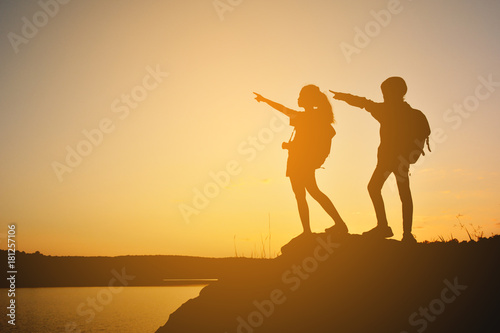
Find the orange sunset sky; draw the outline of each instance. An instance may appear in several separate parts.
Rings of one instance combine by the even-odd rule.
[[[271,255],[275,255],[281,246],[302,231],[290,182],[285,176],[286,154],[281,145],[293,131],[282,115],[253,99],[252,91],[296,109],[298,93],[303,85],[316,84],[321,88],[353,93],[381,102],[380,83],[389,76],[402,76],[408,84],[407,102],[427,115],[432,129],[432,152],[412,167],[411,178],[415,209],[414,233],[418,241],[455,237],[466,240],[468,234],[458,226],[459,221],[489,236],[500,232],[500,131],[499,2],[490,0],[396,1],[256,0],[130,1],[1,1],[0,5],[0,88],[0,248],[6,248],[7,225],[16,224],[17,250],[55,255],[175,254],[213,256],[254,255],[260,256],[271,226]],[[379,125],[368,113],[331,99],[337,121],[332,153],[317,174],[318,184],[334,203],[353,233],[360,233],[376,225],[375,215],[366,187],[375,165]],[[383,191],[390,224],[397,240],[402,236],[401,206],[392,175]],[[310,199],[312,230],[319,233],[333,223],[317,204]]]

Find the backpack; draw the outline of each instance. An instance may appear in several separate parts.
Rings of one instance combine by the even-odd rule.
[[[425,115],[419,110],[414,109],[410,107],[409,113],[407,130],[405,135],[406,139],[404,140],[407,144],[406,148],[403,153],[403,157],[411,164],[415,164],[418,160],[421,155],[425,155],[424,149],[426,144],[430,153],[429,137],[431,133],[429,123]]]
[[[313,159],[318,167],[321,167],[329,155],[331,150],[332,140],[336,133],[335,129],[330,125],[323,127],[317,131],[316,145],[313,149]]]
[[[318,168],[321,167],[330,153],[331,149],[332,140],[336,133],[335,129],[329,124],[327,125],[310,128],[311,132],[308,133],[308,137],[307,146],[297,146],[295,140],[295,128],[293,131],[288,142],[283,142],[282,148],[295,151],[300,150],[303,155],[308,161],[312,165]]]

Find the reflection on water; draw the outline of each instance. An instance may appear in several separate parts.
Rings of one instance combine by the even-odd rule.
[[[39,288],[17,289],[16,294],[16,326],[14,330],[9,330],[4,309],[0,324],[0,332],[52,333],[59,332],[89,332],[152,333],[165,323],[169,315],[187,300],[198,296],[203,285],[195,286],[139,287],[110,288],[106,287],[59,288]],[[1,308],[6,309],[7,303],[7,289],[0,289]]]

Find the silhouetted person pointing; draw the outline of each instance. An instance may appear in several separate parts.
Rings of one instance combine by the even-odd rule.
[[[386,238],[394,236],[392,230],[388,225],[384,203],[381,192],[383,185],[391,173],[395,173],[400,198],[402,202],[403,220],[403,242],[413,243],[417,242],[412,234],[413,210],[413,204],[409,180],[409,166],[416,161],[423,152],[424,143],[428,138],[430,130],[427,120],[421,112],[412,108],[409,104],[404,101],[404,97],[407,91],[407,85],[401,77],[390,77],[382,83],[381,88],[383,95],[384,103],[377,103],[362,97],[332,91],[335,99],[344,101],[353,106],[366,109],[380,124],[380,143],[377,156],[378,161],[368,186],[368,190],[375,209],[377,220],[377,226],[363,234],[380,238]]]
[[[331,201],[318,187],[315,176],[315,170],[321,167],[330,152],[332,138],[335,134],[332,124],[334,120],[332,108],[327,96],[314,85],[307,85],[302,88],[298,100],[299,107],[303,107],[305,111],[295,111],[255,93],[257,102],[265,102],[275,109],[290,117],[290,124],[295,127],[293,140],[283,143],[283,148],[288,149],[288,155],[286,175],[290,178],[293,191],[295,195],[303,228],[302,236],[306,236],[311,234],[308,205],[306,199],[306,191],[315,199],[330,216],[336,224],[329,230],[338,236],[348,235],[348,229]]]

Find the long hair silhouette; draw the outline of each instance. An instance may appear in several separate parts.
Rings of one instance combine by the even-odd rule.
[[[286,115],[290,118],[290,125],[294,126],[295,135],[292,140],[283,146],[288,150],[288,155],[286,175],[290,178],[291,186],[296,198],[299,214],[303,229],[302,236],[311,234],[309,209],[306,199],[306,193],[310,194],[334,220],[335,224],[329,231],[333,231],[337,234],[343,236],[349,233],[347,227],[331,201],[318,187],[315,176],[315,170],[321,167],[330,152],[332,138],[335,134],[332,124],[334,120],[333,110],[327,96],[315,85],[306,85],[301,89],[298,99],[298,106],[304,108],[304,111],[297,111],[265,98],[259,94],[255,93],[257,102],[264,102]]]

